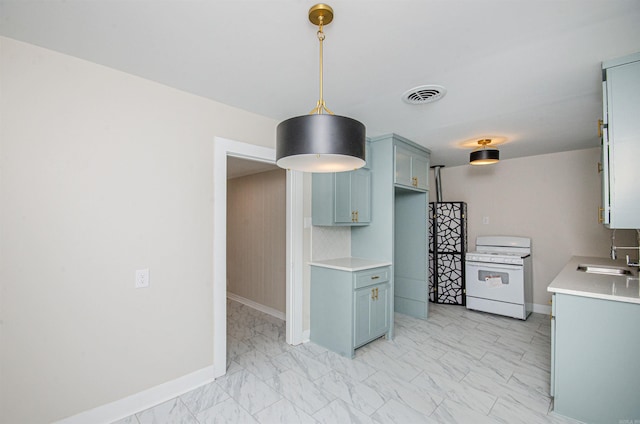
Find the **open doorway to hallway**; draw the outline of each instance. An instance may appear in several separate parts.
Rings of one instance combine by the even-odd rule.
[[[213,352],[214,377],[223,376],[227,370],[227,193],[227,158],[232,157],[275,165],[275,150],[263,147],[231,140],[220,137],[214,137],[214,187],[213,268],[213,331],[214,335]],[[303,341],[302,323],[303,319],[303,202],[303,173],[296,171],[286,171],[286,315],[285,332],[287,344],[296,345]]]
[[[250,350],[263,350],[273,346],[280,346],[285,342],[286,296],[286,172],[272,164],[229,156],[227,160],[227,300],[227,364]]]

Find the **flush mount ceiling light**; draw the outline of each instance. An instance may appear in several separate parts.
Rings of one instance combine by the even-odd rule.
[[[288,119],[280,123],[277,128],[276,143],[276,164],[282,168],[307,172],[339,172],[352,170],[362,167],[365,163],[365,126],[358,121],[351,118],[336,115],[326,107],[323,97],[323,41],[325,37],[323,30],[324,25],[328,25],[333,19],[333,9],[325,4],[317,4],[309,9],[309,20],[318,27],[317,35],[320,47],[319,59],[319,99],[316,106],[309,114]]]
[[[492,147],[486,148],[491,143],[492,139],[482,139],[477,142],[480,146],[475,150],[471,152],[470,157],[470,165],[486,165],[496,163],[499,161],[499,149]]]

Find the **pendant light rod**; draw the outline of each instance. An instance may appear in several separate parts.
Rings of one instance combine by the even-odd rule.
[[[309,15],[309,20],[313,23],[318,26],[317,36],[319,41],[319,99],[316,106],[309,114],[320,114],[327,113],[333,115],[335,114],[327,108],[323,96],[323,43],[325,36],[323,29],[324,25],[329,24],[333,19],[333,11],[330,6],[323,4],[319,4],[311,8]]]

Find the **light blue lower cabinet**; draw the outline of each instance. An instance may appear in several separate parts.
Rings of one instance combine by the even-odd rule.
[[[554,330],[552,336],[552,388],[551,393],[554,398],[554,412],[588,423],[640,423],[640,326],[640,304],[599,299],[556,293],[553,297]]]
[[[353,357],[355,349],[384,335],[391,338],[392,292],[390,267],[383,267],[358,271],[348,271],[321,267],[312,265],[311,269],[310,318],[310,340],[315,343],[346,357]]]

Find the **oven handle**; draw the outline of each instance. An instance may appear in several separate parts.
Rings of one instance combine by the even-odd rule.
[[[523,268],[523,265],[504,264],[484,262],[474,262],[468,261],[465,263],[469,266],[476,268],[488,269],[505,270],[519,270]]]

